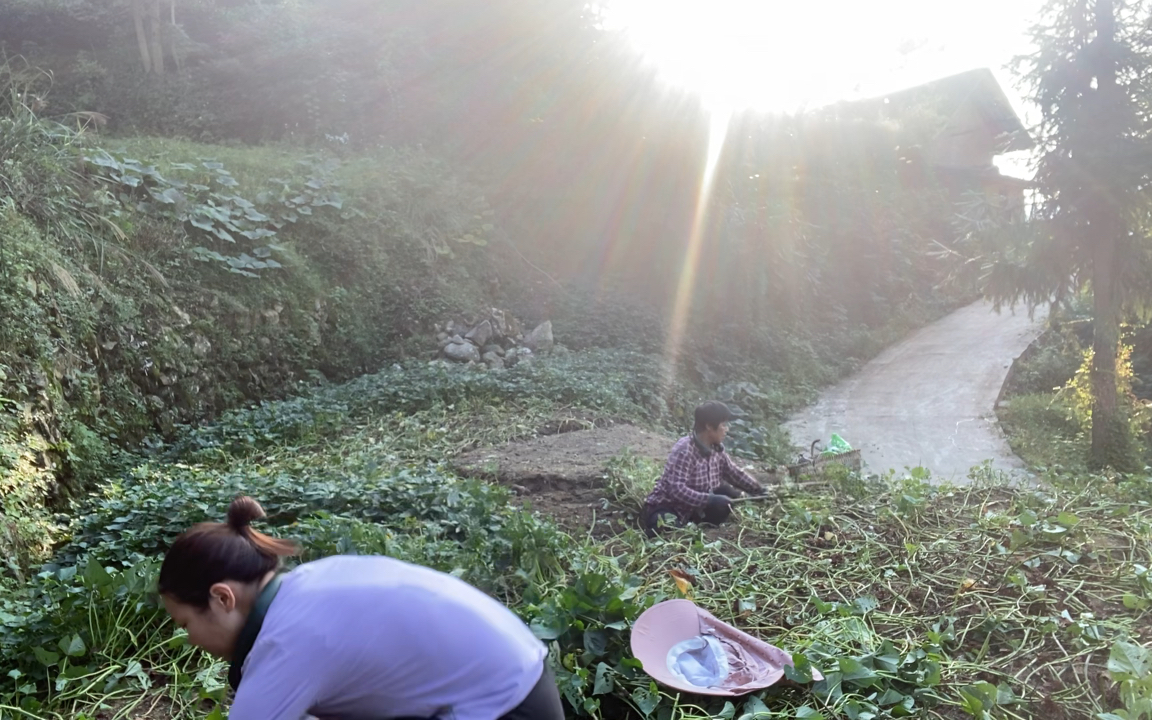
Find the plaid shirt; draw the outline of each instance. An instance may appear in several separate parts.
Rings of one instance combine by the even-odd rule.
[[[705,447],[693,434],[682,438],[674,445],[661,478],[645,501],[645,510],[649,512],[658,508],[671,511],[686,520],[695,516],[706,504],[708,496],[725,480],[737,487],[750,493],[760,493],[763,489],[758,482],[735,464],[721,446]]]

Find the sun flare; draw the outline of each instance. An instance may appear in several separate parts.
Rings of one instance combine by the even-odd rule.
[[[668,362],[668,371],[674,375],[676,362],[690,314],[691,303],[694,290],[701,246],[705,232],[711,201],[716,169],[724,147],[732,112],[718,105],[711,113],[706,160],[697,196],[695,209],[688,242],[674,299],[664,356]]]
[[[625,31],[635,45],[670,83],[696,91],[710,104],[773,111],[788,111],[883,93],[976,67],[989,67],[1001,75],[1001,83],[1011,88],[1010,78],[1001,69],[1014,56],[1027,50],[1024,33],[1040,8],[1041,0],[974,0],[944,3],[919,0],[878,0],[872,3],[844,0],[815,3],[786,3],[763,0],[609,0],[606,18],[607,26]]]
[[[928,3],[921,0],[877,0],[871,4],[850,0],[833,0],[823,3],[782,3],[765,0],[608,0],[605,26],[624,32],[634,46],[669,84],[697,93],[711,114],[708,149],[676,289],[664,356],[674,369],[688,322],[697,283],[702,240],[707,228],[715,168],[723,148],[732,114],[745,109],[773,112],[794,112],[847,100],[872,97],[975,68],[991,68],[1010,95],[1014,81],[1004,67],[1015,56],[1029,51],[1025,32],[1036,19],[1041,0],[970,0],[964,3]]]

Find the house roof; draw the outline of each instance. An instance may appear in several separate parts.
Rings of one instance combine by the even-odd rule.
[[[885,106],[888,112],[918,104],[932,104],[950,120],[960,108],[967,104],[972,105],[986,123],[997,135],[999,153],[1030,149],[1036,144],[1024,126],[992,72],[986,68],[979,68],[860,102],[864,106],[874,105]]]

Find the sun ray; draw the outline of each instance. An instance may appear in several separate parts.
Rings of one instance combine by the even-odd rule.
[[[731,110],[712,104],[706,161],[704,166],[689,236],[674,300],[664,355],[669,377],[674,377],[684,335],[690,316],[700,258],[700,251],[707,224],[716,171],[726,138],[732,114]]]

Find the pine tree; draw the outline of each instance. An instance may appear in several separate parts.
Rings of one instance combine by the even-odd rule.
[[[1149,180],[1152,175],[1152,133],[1147,104],[1152,61],[1148,6],[1144,0],[1053,0],[1045,8],[1042,22],[1031,30],[1036,52],[1016,61],[1041,119],[1035,131],[1040,148],[1035,177],[1037,200],[1027,224],[1002,225],[984,236],[979,255],[984,292],[1001,303],[1024,300],[1034,306],[1081,288],[1090,288],[1093,297],[1092,430],[1090,463],[1094,466],[1124,468],[1132,463],[1126,410],[1117,390],[1117,357],[1122,319],[1141,308],[1149,297],[1150,212]]]

